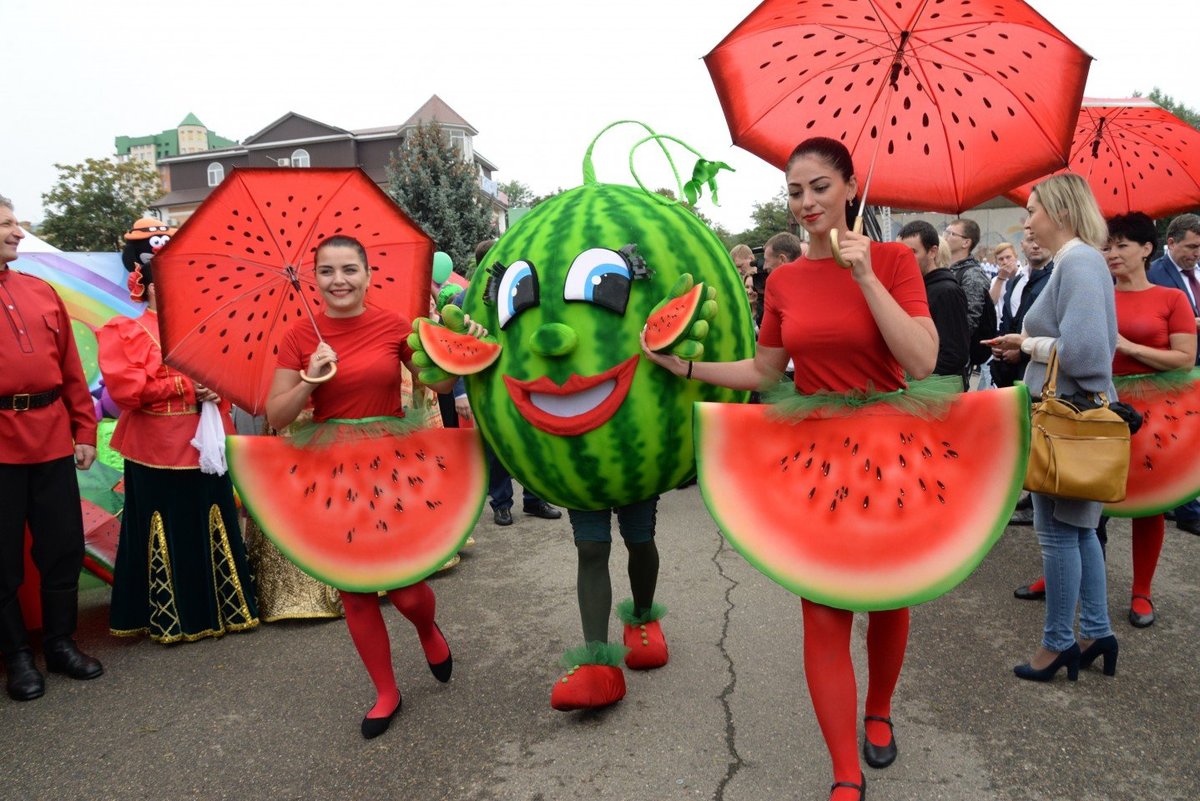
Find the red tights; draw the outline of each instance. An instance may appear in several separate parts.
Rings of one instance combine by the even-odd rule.
[[[1132,595],[1150,597],[1152,581],[1164,540],[1164,516],[1162,514],[1149,517],[1132,519],[1132,542],[1133,570]],[[1152,611],[1149,602],[1140,598],[1134,598],[1131,605],[1135,612],[1145,615]]]
[[[371,718],[388,717],[400,701],[392,663],[389,637],[376,594],[340,591],[351,638],[377,691],[377,702],[366,716]],[[434,623],[436,602],[432,589],[424,582],[388,591],[388,598],[401,614],[411,622],[416,630],[427,660],[435,664],[444,661],[449,656],[449,648]]]
[[[804,634],[804,668],[814,710],[832,760],[834,781],[858,783],[861,777],[857,738],[857,690],[850,650],[850,635],[854,613],[825,606],[802,599]],[[890,718],[892,696],[902,667],[909,630],[909,609],[869,612],[867,643],[869,678],[864,715]],[[867,726],[867,737],[881,747],[889,742],[890,732],[886,724],[870,721]]]
[[[1131,592],[1132,597],[1131,606],[1134,612],[1143,615],[1149,615],[1153,610],[1147,598],[1151,597],[1152,583],[1164,540],[1164,516],[1160,515],[1132,519],[1132,548],[1133,578]],[[1045,589],[1045,581],[1042,577],[1029,586],[1031,590],[1039,591]]]

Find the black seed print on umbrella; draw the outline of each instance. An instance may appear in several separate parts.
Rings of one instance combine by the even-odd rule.
[[[871,199],[884,205],[923,208],[936,201],[961,207],[992,197],[1012,186],[1014,174],[1029,174],[1030,169],[1013,163],[1012,154],[1018,142],[1032,171],[1063,166],[1074,98],[1081,96],[1088,58],[1025,4],[1017,2],[898,0],[881,5],[863,0],[813,3],[766,0],[706,57],[735,141],[781,167],[795,142],[795,131],[838,139],[851,148],[861,182],[878,140],[881,163],[872,179]],[[753,78],[737,71],[756,53]],[[949,122],[950,110],[959,112],[960,124]],[[1047,69],[1057,77],[1046,81]]]
[[[1172,215],[1200,206],[1200,170],[1192,165],[1193,154],[1200,151],[1200,133],[1186,123],[1144,98],[1131,98],[1123,100],[1084,100],[1072,142],[1070,168],[1088,181],[1105,217],[1137,210],[1158,218]],[[1031,183],[1011,191],[1008,196],[1020,204],[1026,202]]]

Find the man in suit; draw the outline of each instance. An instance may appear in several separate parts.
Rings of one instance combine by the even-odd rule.
[[[1163,256],[1151,263],[1147,276],[1152,283],[1181,290],[1187,295],[1199,325],[1200,318],[1200,276],[1197,272],[1197,264],[1200,259],[1200,216],[1188,213],[1174,218],[1168,226],[1165,252]],[[1194,500],[1174,510],[1177,527],[1192,534],[1200,535],[1200,502]],[[1200,353],[1196,362],[1200,366]]]

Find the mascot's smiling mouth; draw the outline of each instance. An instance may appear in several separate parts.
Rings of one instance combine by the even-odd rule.
[[[521,381],[505,374],[503,379],[517,409],[528,422],[538,429],[554,435],[567,436],[580,435],[601,426],[611,418],[626,398],[633,379],[640,355],[635,355],[598,375],[586,377],[574,374],[561,386],[544,376],[532,381]]]

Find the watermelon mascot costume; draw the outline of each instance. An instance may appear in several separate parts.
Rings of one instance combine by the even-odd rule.
[[[693,477],[692,411],[695,401],[744,401],[745,393],[707,386],[670,375],[642,357],[640,339],[644,327],[657,346],[689,359],[734,360],[751,356],[754,332],[744,289],[723,245],[695,214],[677,202],[639,188],[597,182],[589,148],[584,160],[584,185],[543,202],[506,232],[489,252],[467,288],[463,311],[495,333],[499,351],[488,351],[489,343],[459,336],[453,307],[444,310],[449,328],[420,323],[415,363],[428,365],[420,378],[428,383],[449,374],[466,374],[468,394],[479,428],[506,468],[531,492],[569,511],[578,555],[577,585],[585,643],[563,655],[566,672],[554,685],[550,704],[559,711],[602,707],[620,700],[626,693],[621,661],[631,669],[654,669],[667,663],[667,646],[659,621],[666,609],[654,600],[659,556],[653,539],[657,497]],[[623,646],[607,641],[612,592],[609,571],[611,511],[615,509],[628,552],[632,597],[617,605],[624,627]],[[700,159],[691,180],[681,189],[692,201],[722,165]],[[637,145],[655,141],[669,160],[663,137],[651,133]]]

